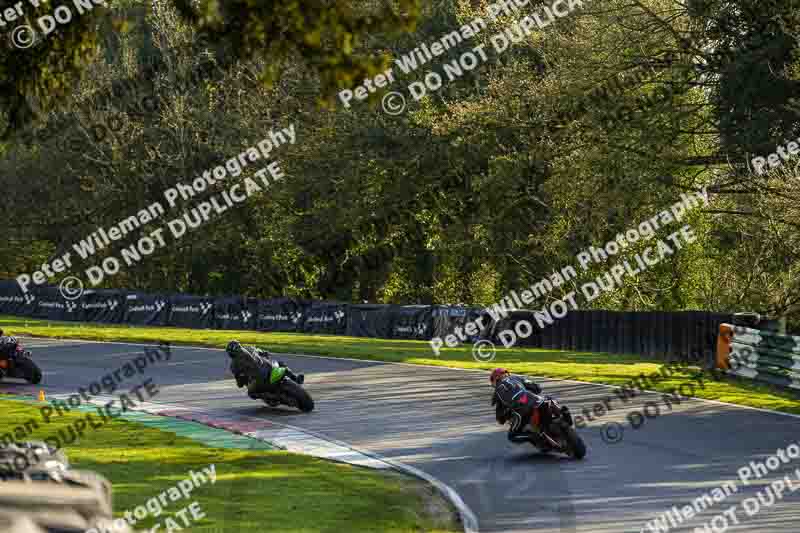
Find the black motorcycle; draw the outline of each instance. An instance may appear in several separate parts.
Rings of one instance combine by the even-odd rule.
[[[263,400],[268,406],[275,407],[281,404],[298,408],[304,412],[311,412],[314,408],[314,401],[307,391],[302,387],[302,383],[298,383],[287,375],[287,367],[275,361],[271,361],[272,366],[268,375],[269,386],[266,390],[255,393],[247,393],[251,398]],[[243,376],[236,376],[237,384],[240,388],[248,384],[248,380]]]
[[[21,343],[14,337],[4,337],[0,339],[0,381],[4,378],[18,378],[23,379],[32,384],[37,384],[41,382],[42,378],[42,373],[40,369],[32,359],[31,352],[24,349]]]
[[[566,406],[561,406],[554,398],[546,397],[540,406],[532,411],[530,423],[532,427],[539,427],[546,420],[540,432],[528,431],[515,438],[515,442],[529,442],[544,453],[553,451],[564,453],[573,458],[580,460],[586,455],[587,449],[585,444],[576,431],[570,411]]]

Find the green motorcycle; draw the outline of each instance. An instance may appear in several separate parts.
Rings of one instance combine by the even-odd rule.
[[[275,407],[281,404],[298,408],[304,412],[311,412],[314,408],[314,401],[307,391],[302,387],[302,381],[298,382],[288,376],[292,375],[287,367],[275,361],[271,361],[271,367],[268,378],[269,385],[258,392],[248,392],[249,396],[254,399],[262,399],[268,406]],[[241,381],[237,377],[237,383],[241,387]]]

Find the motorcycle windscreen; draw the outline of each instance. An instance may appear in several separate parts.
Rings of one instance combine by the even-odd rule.
[[[284,376],[286,372],[286,368],[276,366],[272,368],[270,375],[270,384],[274,384],[281,380]]]

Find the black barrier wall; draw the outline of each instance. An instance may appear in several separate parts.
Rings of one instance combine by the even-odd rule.
[[[0,281],[0,314],[57,320],[161,326],[330,334],[377,338],[426,340],[449,335],[482,316],[477,335],[466,335],[472,340],[487,338],[499,346],[503,344],[502,331],[516,329],[522,320],[532,324],[532,333],[525,337],[517,335],[516,346],[622,354],[638,354],[656,359],[713,360],[719,324],[733,321],[733,315],[698,311],[676,312],[622,312],[597,310],[575,311],[541,329],[533,311],[517,310],[495,322],[483,309],[458,306],[428,305],[403,306],[302,300],[287,298],[260,300],[237,296],[213,297],[173,294],[154,294],[112,289],[88,290],[78,299],[66,300],[56,287],[36,287],[24,295],[15,281]]]
[[[660,360],[673,360],[702,361],[709,364],[713,362],[719,325],[732,320],[733,314],[717,313],[698,311],[672,312],[627,312],[596,310],[573,311],[550,325],[542,319],[543,329],[532,311],[519,310],[508,313],[507,317],[493,323],[487,328],[485,336],[499,346],[503,346],[503,336],[507,341],[513,337],[503,331],[522,332],[526,336],[516,335],[514,345],[538,348],[621,354],[637,354]],[[526,321],[533,327],[519,326],[520,321]]]
[[[303,314],[302,331],[306,333],[313,333],[342,335],[346,334],[347,328],[347,319],[348,313],[347,304],[339,302],[314,302],[312,305],[305,308]]]

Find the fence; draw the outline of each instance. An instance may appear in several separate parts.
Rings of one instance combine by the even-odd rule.
[[[717,348],[717,367],[724,369],[738,376],[794,389],[800,389],[800,337],[724,323],[719,326],[719,336]]]
[[[23,295],[16,282],[0,282],[0,314],[14,315],[58,321],[74,321],[151,326],[170,326],[201,329],[222,329],[331,334],[397,339],[426,340],[436,336],[445,335],[477,313],[475,309],[437,305],[417,306],[350,304],[341,302],[280,298],[261,300],[238,296],[208,297],[178,294],[156,294],[114,289],[87,290],[76,300],[65,299],[56,287],[45,286],[35,287]]]
[[[56,287],[40,286],[23,295],[15,281],[0,282],[0,313],[59,321],[76,321],[161,326],[332,334],[393,339],[428,340],[434,337],[444,337],[468,322],[484,316],[480,337],[499,342],[498,332],[514,327],[523,319],[534,325],[533,335],[518,340],[517,345],[541,348],[642,355],[657,359],[712,360],[719,324],[731,321],[732,315],[698,311],[678,312],[650,312],[574,311],[544,328],[539,328],[533,311],[513,311],[498,321],[492,320],[484,309],[457,306],[352,304],[340,302],[281,298],[262,300],[233,296],[211,297],[177,294],[156,294],[114,289],[88,290],[77,300],[66,300]]]
[[[493,323],[485,335],[495,343],[501,343],[500,331],[514,329],[519,322],[525,320],[533,326],[533,333],[526,338],[520,338],[516,344],[530,347],[621,354],[636,354],[662,360],[684,360],[706,363],[710,365],[713,361],[719,324],[732,321],[733,314],[715,313],[700,311],[665,312],[635,312],[591,310],[569,312],[566,316],[545,327],[541,327],[533,311],[513,311],[505,318]]]

